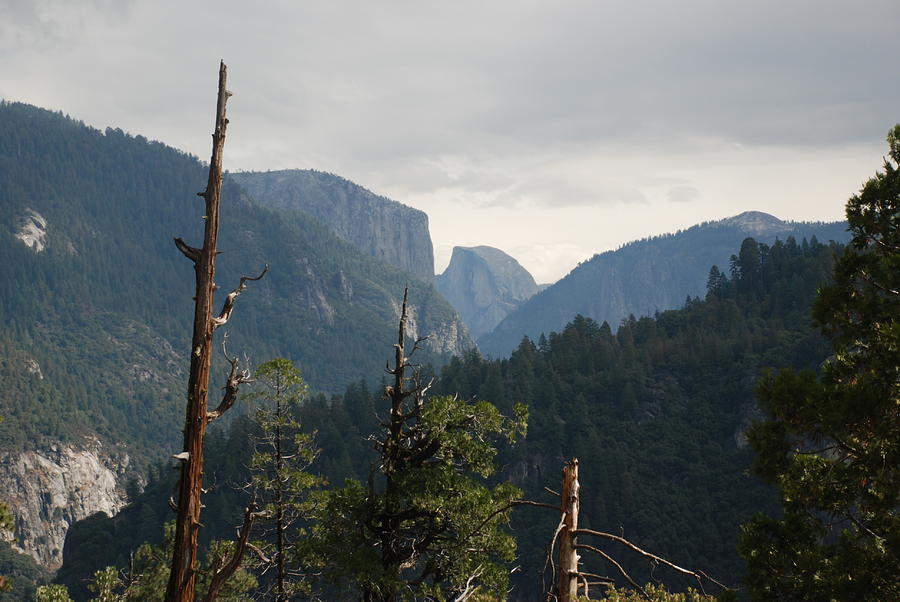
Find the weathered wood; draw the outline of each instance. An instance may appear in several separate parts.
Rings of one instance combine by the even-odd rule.
[[[561,510],[564,514],[563,527],[559,535],[560,540],[559,555],[559,575],[557,585],[557,597],[560,602],[576,602],[578,594],[579,576],[576,534],[578,527],[578,517],[580,502],[579,497],[578,460],[574,458],[563,468],[563,481],[561,499]]]
[[[213,574],[204,602],[211,602],[217,598],[219,592],[226,582],[241,566],[245,551],[250,547],[249,538],[254,520],[261,515],[257,506],[254,501],[245,510],[243,523],[237,538],[231,558]]]
[[[230,94],[226,89],[227,70],[225,64],[220,62],[215,125],[207,188],[201,195],[205,201],[205,224],[203,246],[197,250],[178,243],[179,250],[194,261],[196,288],[191,357],[184,437],[184,449],[189,455],[182,463],[179,486],[178,510],[170,577],[165,598],[167,602],[193,602],[195,597],[198,535],[200,523],[204,441],[207,422],[208,389],[214,327],[213,313],[215,266],[219,225],[219,205],[222,181],[222,157],[228,121],[226,117],[226,103]]]

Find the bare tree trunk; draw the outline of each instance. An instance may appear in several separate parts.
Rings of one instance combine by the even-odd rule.
[[[276,602],[286,602],[287,598],[285,591],[285,551],[284,532],[286,528],[284,517],[284,509],[282,487],[282,481],[284,470],[284,458],[281,447],[282,441],[281,427],[283,419],[283,408],[279,394],[276,399],[276,415],[277,419],[275,432],[276,482],[275,502],[276,510],[276,527],[277,577]],[[281,384],[279,375],[277,384],[278,392],[281,393]]]
[[[557,587],[557,594],[559,602],[575,602],[577,598],[578,582],[579,576],[576,534],[578,527],[579,499],[578,460],[574,458],[563,468],[563,481],[561,499],[561,510],[564,515],[563,527],[560,533],[559,564],[559,575]]]
[[[198,533],[200,526],[201,503],[200,499],[203,473],[203,444],[207,422],[208,392],[213,333],[218,324],[213,320],[213,308],[215,265],[219,224],[219,204],[222,180],[222,155],[228,121],[226,117],[226,102],[230,94],[226,89],[226,65],[220,63],[215,127],[207,188],[200,194],[205,200],[205,226],[203,246],[199,249],[189,247],[181,241],[175,241],[180,251],[194,261],[196,281],[196,292],[187,405],[184,432],[184,456],[181,468],[175,538],[170,577],[165,598],[167,602],[193,602],[196,582]]]

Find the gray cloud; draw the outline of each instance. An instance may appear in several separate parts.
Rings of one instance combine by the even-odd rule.
[[[471,209],[584,209],[580,221],[589,223],[588,212],[679,200],[694,209],[732,192],[725,179],[756,197],[790,185],[782,171],[755,170],[753,182],[739,181],[747,148],[755,161],[797,161],[826,154],[848,156],[851,148],[877,149],[888,127],[896,121],[900,84],[887,63],[900,52],[900,5],[895,0],[743,1],[686,0],[679,3],[509,0],[488,3],[465,0],[449,3],[272,2],[257,5],[230,0],[188,2],[8,0],[0,27],[0,96],[62,110],[99,127],[111,125],[161,140],[205,158],[209,152],[210,116],[217,61],[227,59],[233,93],[227,167],[233,169],[313,167],[341,174],[375,190],[427,209],[457,203]],[[855,173],[844,178],[857,186],[863,176]]]
[[[692,201],[700,197],[700,193],[695,187],[684,185],[680,185],[669,189],[666,194],[667,201],[678,203],[683,203]]]

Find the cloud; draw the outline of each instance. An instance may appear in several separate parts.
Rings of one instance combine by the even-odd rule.
[[[680,203],[684,203],[689,202],[700,197],[700,192],[692,186],[680,185],[669,189],[666,194],[666,197],[669,202]]]
[[[229,64],[230,114],[227,169],[315,168],[333,172],[433,214],[432,231],[441,233],[435,244],[488,244],[507,224],[484,224],[482,240],[456,240],[472,226],[517,211],[543,227],[551,211],[562,211],[570,226],[558,242],[596,249],[602,228],[623,231],[622,220],[633,213],[639,236],[667,230],[650,221],[694,218],[703,209],[739,214],[743,198],[788,205],[796,217],[815,204],[808,182],[817,182],[817,197],[849,180],[857,188],[869,171],[860,172],[859,148],[875,149],[876,166],[886,129],[897,120],[900,79],[892,76],[883,59],[900,51],[900,5],[894,0],[807,0],[728,3],[688,0],[679,3],[511,0],[440,3],[274,2],[260,6],[235,0],[178,3],[143,0],[7,0],[0,24],[0,96],[61,110],[100,128],[114,125],[208,158],[216,68],[221,57]],[[839,156],[822,175],[822,155]],[[792,180],[778,162],[806,175]],[[546,237],[539,227],[517,236]],[[854,188],[834,194],[843,200]]]

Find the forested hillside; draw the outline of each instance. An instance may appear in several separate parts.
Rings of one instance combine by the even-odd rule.
[[[171,243],[174,235],[195,241],[201,231],[203,216],[196,194],[206,180],[202,163],[160,143],[108,129],[103,133],[60,115],[22,104],[6,103],[0,106],[0,237],[4,260],[0,269],[4,396],[0,408],[3,445],[19,446],[43,436],[54,442],[87,432],[127,441],[139,450],[144,442],[169,443],[173,420],[171,411],[179,406],[190,319],[193,270]],[[261,360],[275,354],[289,356],[299,364],[307,380],[319,390],[342,389],[345,383],[376,371],[381,362],[367,353],[370,340],[386,338],[398,313],[397,299],[409,279],[401,272],[362,255],[312,218],[300,213],[280,212],[259,207],[234,185],[225,185],[221,239],[224,251],[217,281],[223,290],[236,285],[240,274],[256,274],[268,262],[271,272],[240,300],[240,315],[229,327],[231,348]],[[453,310],[430,286],[410,281],[415,295],[419,332],[433,334],[436,351],[457,352],[467,344]],[[46,223],[42,250],[16,237],[32,212]]]
[[[543,333],[559,330],[577,315],[583,315],[599,322],[607,321],[614,330],[630,314],[639,317],[682,306],[687,296],[703,295],[709,269],[713,264],[727,272],[730,258],[745,237],[752,236],[758,241],[773,244],[776,239],[784,241],[791,235],[797,240],[814,236],[823,241],[847,242],[848,236],[845,222],[825,223],[785,222],[771,215],[754,211],[749,211],[727,219],[700,224],[682,231],[631,242],[618,249],[601,253],[580,264],[559,281],[532,297],[511,313],[490,332],[477,338],[479,347],[488,356],[503,357],[512,352],[525,334],[535,340]]]
[[[0,106],[0,375],[4,386],[0,401],[0,498],[16,508],[16,530],[21,545],[50,568],[61,561],[62,538],[68,524],[94,510],[114,511],[121,505],[126,479],[139,476],[158,457],[180,451],[194,280],[193,266],[174,247],[173,236],[195,245],[201,236],[204,217],[198,194],[207,180],[202,162],[161,143],[108,128],[104,133],[59,114],[13,102]],[[394,330],[404,287],[408,284],[414,299],[409,327],[415,336],[431,335],[422,357],[438,363],[473,344],[453,309],[432,286],[363,254],[306,213],[260,207],[235,184],[226,182],[223,192],[217,305],[244,275],[257,275],[266,263],[270,272],[240,298],[234,319],[227,325],[229,352],[255,364],[277,355],[292,359],[317,391],[335,391],[382,368],[381,358],[371,353],[372,341],[388,340]],[[217,349],[211,385],[216,392],[224,380],[222,356]]]
[[[745,569],[736,552],[738,526],[754,512],[774,508],[774,493],[748,475],[751,455],[742,434],[755,415],[754,384],[765,367],[817,368],[829,353],[827,344],[810,326],[809,308],[818,286],[829,279],[836,247],[811,240],[778,242],[770,247],[748,239],[735,254],[731,276],[713,272],[705,299],[692,298],[683,308],[644,318],[627,320],[614,335],[609,326],[579,316],[561,331],[535,342],[525,339],[508,359],[488,361],[474,351],[455,359],[439,373],[437,392],[489,400],[509,414],[517,401],[528,404],[531,415],[528,435],[521,444],[501,450],[502,475],[524,489],[526,498],[556,503],[543,487],[558,489],[562,462],[574,456],[580,458],[582,479],[582,526],[617,533],[684,566],[698,568],[731,585],[739,585]],[[313,397],[298,414],[307,431],[314,432],[321,453],[313,469],[336,485],[349,475],[364,480],[375,456],[364,436],[381,430],[376,417],[386,412],[380,385],[359,383],[348,388],[343,396]],[[160,466],[144,494],[115,519],[96,517],[73,527],[60,579],[74,587],[101,565],[126,562],[129,551],[146,538],[161,538],[161,523],[170,516],[165,500],[171,490],[172,471]],[[245,480],[251,424],[241,419],[211,442],[208,463],[212,492],[207,498],[207,538],[227,535],[247,498],[234,487]],[[560,516],[539,508],[515,510],[512,530],[519,542],[513,599],[536,600],[546,549]],[[653,568],[622,550],[611,549],[639,582],[657,578],[679,583],[664,567]],[[587,565],[602,575],[609,567]],[[377,383],[380,377],[374,372],[368,382]],[[387,357],[389,339],[382,344]]]

